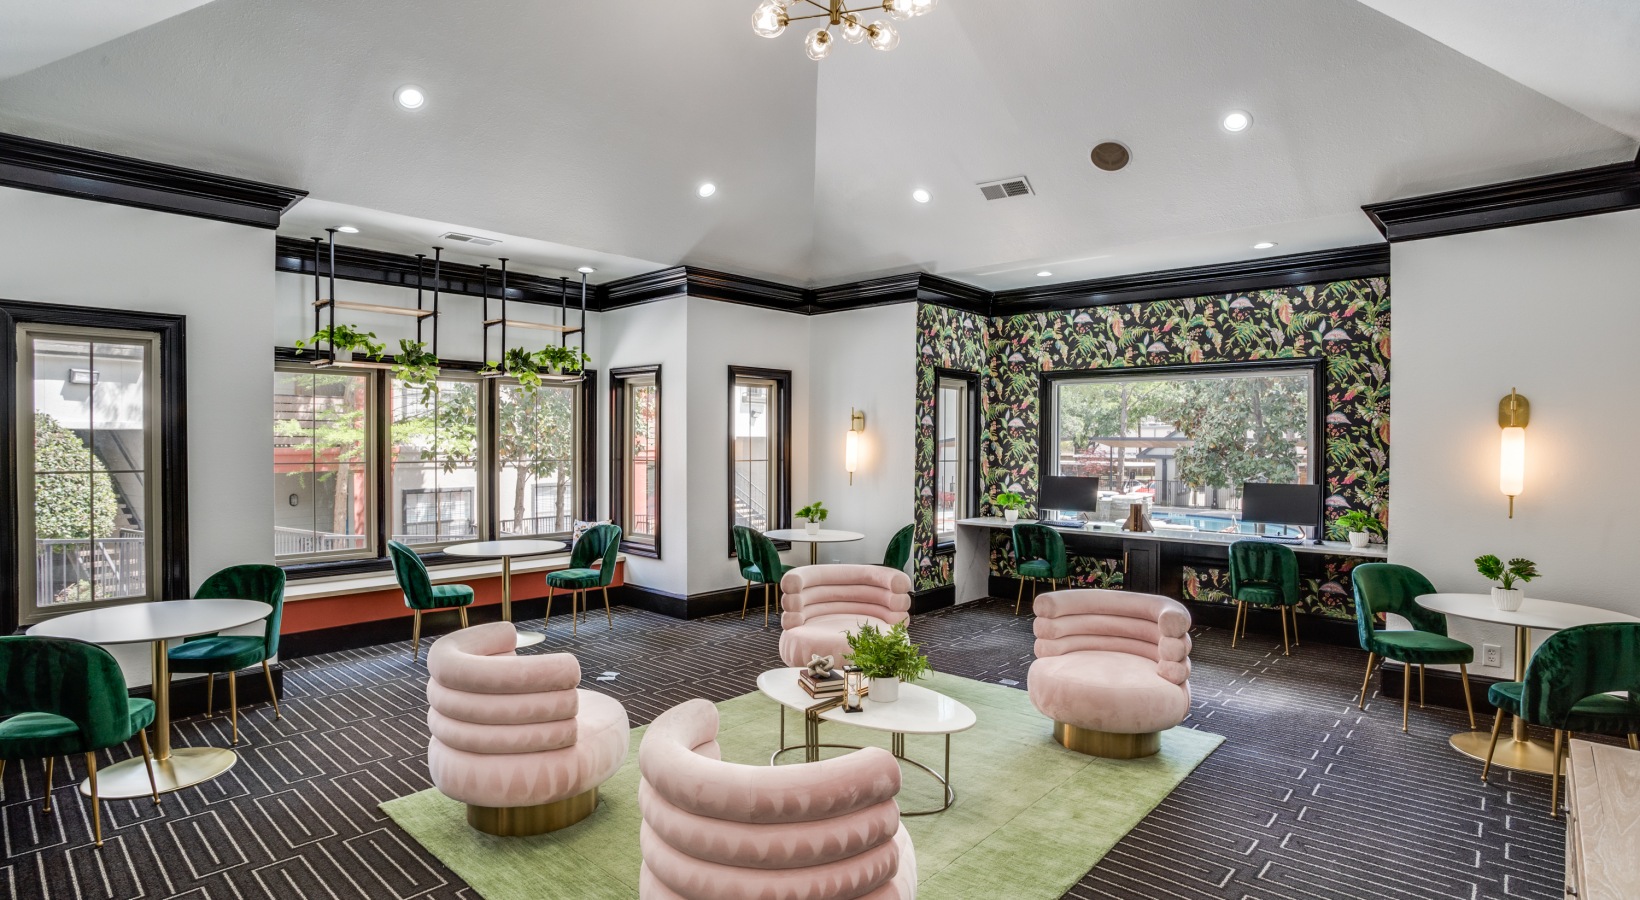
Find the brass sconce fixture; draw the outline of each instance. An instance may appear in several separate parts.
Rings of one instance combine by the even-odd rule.
[[[1522,492],[1524,479],[1525,455],[1525,429],[1530,417],[1530,402],[1512,388],[1511,393],[1499,402],[1498,421],[1501,430],[1499,484],[1501,492],[1509,497],[1509,518],[1513,517],[1514,498]]]
[[[846,437],[845,458],[845,468],[849,475],[849,485],[853,484],[853,477],[858,467],[859,451],[859,436],[865,427],[865,415],[862,411],[854,410],[851,406],[851,425]]]

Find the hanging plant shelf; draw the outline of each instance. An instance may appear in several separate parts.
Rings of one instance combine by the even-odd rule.
[[[411,309],[386,305],[349,301],[334,301],[334,306],[339,309],[345,309],[377,313],[407,316],[419,319],[427,318],[436,315],[435,311],[430,309]],[[331,306],[333,301],[329,300],[317,300],[312,304],[317,308],[325,308]]]
[[[486,328],[499,325],[504,325],[510,328],[519,328],[540,330],[556,332],[562,334],[578,334],[582,332],[582,327],[570,327],[565,325],[533,322],[509,319],[486,319],[483,324]]]

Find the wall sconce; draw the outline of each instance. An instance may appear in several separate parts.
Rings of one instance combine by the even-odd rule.
[[[1530,411],[1529,401],[1512,388],[1510,394],[1499,402],[1498,420],[1501,431],[1499,487],[1501,492],[1509,497],[1509,519],[1513,517],[1513,500],[1523,489],[1525,457],[1525,426],[1529,423]]]
[[[859,436],[865,427],[865,416],[863,411],[854,410],[851,406],[851,425],[846,437],[845,458],[845,468],[849,475],[849,484],[852,485],[853,476],[858,467],[859,449]]]

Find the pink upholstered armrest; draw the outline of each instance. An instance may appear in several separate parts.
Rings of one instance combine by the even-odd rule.
[[[658,794],[684,811],[709,818],[757,824],[808,822],[842,816],[894,798],[901,787],[899,763],[886,751],[873,747],[821,762],[789,766],[751,766],[729,763],[698,753],[695,748],[715,744],[718,725],[718,710],[708,701],[697,698],[665,712],[650,725],[639,749],[640,772]]]
[[[460,630],[436,640],[428,655],[428,668],[432,680],[447,688],[481,694],[517,694],[572,690],[578,686],[581,676],[578,660],[572,654],[564,653],[524,656],[516,656],[516,630],[509,622],[494,622]]]
[[[800,567],[786,574],[781,581],[783,627],[794,627],[815,616],[834,614],[871,615],[892,623],[904,621],[909,617],[911,581],[904,572],[871,565],[839,564]]]

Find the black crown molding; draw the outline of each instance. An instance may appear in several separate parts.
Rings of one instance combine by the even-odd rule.
[[[1361,208],[1390,242],[1396,242],[1450,235],[1640,208],[1640,156],[1635,162],[1603,166],[1368,205]]]
[[[336,247],[336,275],[339,279],[415,289],[417,285],[417,259],[410,255],[345,246],[339,243]],[[564,298],[578,310],[580,285],[579,279],[567,281],[508,269],[507,296],[508,302],[526,302],[558,306]],[[312,276],[316,268],[313,240],[279,236],[276,240],[275,270]],[[440,265],[439,291],[449,294],[483,296],[483,271],[479,267],[445,260]],[[423,286],[430,292],[434,287],[432,254],[430,250],[423,265]],[[492,298],[500,298],[499,268],[492,266],[489,271],[489,293]],[[316,270],[323,276],[329,275],[328,248],[321,252]],[[594,289],[589,285],[588,308],[593,310]]]
[[[308,194],[298,190],[7,134],[0,134],[0,185],[270,229],[277,227],[283,213]]]

